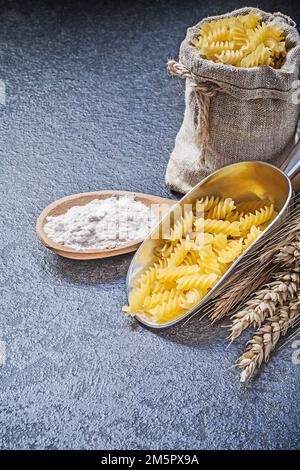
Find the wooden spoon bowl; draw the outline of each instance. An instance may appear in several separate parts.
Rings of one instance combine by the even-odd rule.
[[[72,206],[83,206],[95,199],[104,199],[115,196],[133,195],[137,201],[141,202],[149,207],[154,204],[159,204],[161,207],[161,215],[166,214],[177,201],[175,200],[147,194],[124,191],[103,190],[99,191],[76,194],[59,199],[52,203],[44,209],[38,218],[36,228],[38,238],[46,247],[62,257],[79,260],[89,260],[110,257],[136,251],[144,240],[136,240],[113,249],[104,250],[94,249],[83,251],[77,251],[73,249],[56,243],[48,238],[44,230],[44,226],[47,221],[47,217],[61,215],[67,212]]]

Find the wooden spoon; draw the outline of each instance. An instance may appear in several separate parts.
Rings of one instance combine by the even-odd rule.
[[[161,205],[161,215],[165,215],[177,201],[175,200],[147,194],[124,191],[103,190],[99,191],[76,194],[59,199],[52,203],[44,209],[38,218],[36,228],[37,235],[39,239],[45,246],[59,255],[67,258],[79,260],[89,260],[110,257],[120,255],[131,252],[136,251],[143,240],[136,240],[117,248],[104,250],[94,249],[79,252],[73,249],[56,243],[48,238],[44,230],[44,226],[47,221],[47,216],[57,216],[66,213],[71,207],[84,205],[95,199],[105,199],[114,196],[134,195],[136,200],[143,203],[148,206],[155,204]]]

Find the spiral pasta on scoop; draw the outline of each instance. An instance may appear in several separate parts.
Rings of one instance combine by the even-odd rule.
[[[267,200],[243,201],[236,204],[233,199],[208,196],[194,202],[193,209],[176,219],[169,231],[154,250],[155,260],[153,264],[135,276],[129,296],[129,305],[122,309],[130,315],[143,315],[148,318],[151,323],[160,324],[173,320],[199,303],[221,278],[228,269],[239,257],[256,239],[277,214],[272,203]]]

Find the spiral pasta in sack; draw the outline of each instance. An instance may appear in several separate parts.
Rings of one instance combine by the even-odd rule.
[[[237,67],[251,67],[268,65],[276,68],[280,68],[286,56],[286,49],[284,33],[279,27],[273,25],[269,25],[262,21],[262,16],[253,11],[247,14],[235,16],[228,18],[224,18],[206,23],[200,29],[199,35],[192,40],[192,43],[199,52],[206,58],[213,61],[233,65]]]
[[[300,109],[300,101],[294,98],[298,85],[300,57],[300,38],[294,20],[280,13],[268,13],[256,8],[245,8],[218,16],[206,18],[187,30],[186,38],[181,44],[178,61],[172,60],[168,61],[168,72],[185,80],[185,112],[166,171],[166,183],[174,191],[185,193],[190,190],[204,178],[220,168],[241,161],[266,161],[279,167],[286,159],[295,142]]]

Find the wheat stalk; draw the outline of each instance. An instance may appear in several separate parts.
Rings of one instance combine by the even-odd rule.
[[[223,284],[217,295],[206,308],[206,312],[212,322],[216,322],[229,313],[236,307],[247,299],[251,293],[255,292],[262,285],[268,282],[271,278],[275,268],[270,263],[266,264],[260,263],[257,262],[257,255],[253,261],[246,255],[239,266]]]
[[[294,298],[300,285],[300,268],[295,267],[292,271],[285,271],[274,274],[274,280],[266,285],[260,290],[256,292],[250,300],[246,302],[245,306],[231,317],[232,321],[230,328],[230,334],[229,339],[232,341],[239,337],[244,330],[250,326],[257,328],[261,326],[265,319],[274,315],[278,306],[282,306],[288,299]]]
[[[297,195],[292,202],[292,207],[286,218],[278,224],[270,229],[265,236],[258,241],[250,252],[246,254],[235,271],[229,276],[228,280],[223,283],[221,290],[219,289],[216,296],[205,309],[205,313],[208,314],[211,321],[216,322],[246,301],[249,296],[264,284],[270,281],[272,274],[282,269],[282,264],[287,265],[295,264],[300,266],[300,240],[299,236],[300,226],[300,195]]]
[[[214,323],[222,318],[234,309],[239,304],[246,300],[250,295],[268,281],[272,275],[273,270],[269,269],[261,269],[252,273],[252,279],[250,273],[242,280],[238,281],[237,279],[231,278],[232,283],[232,287],[226,291],[224,293],[217,301],[212,303],[208,312],[210,320]],[[248,281],[250,277],[251,282]]]
[[[296,298],[283,305],[278,307],[276,314],[266,320],[266,321],[255,333],[252,339],[248,342],[246,352],[238,359],[237,364],[239,368],[243,369],[240,375],[240,381],[245,382],[251,378],[257,369],[261,367],[262,363],[268,361],[271,353],[275,348],[281,336],[285,335],[289,329],[295,325],[296,321],[300,319],[300,291],[298,290]]]

